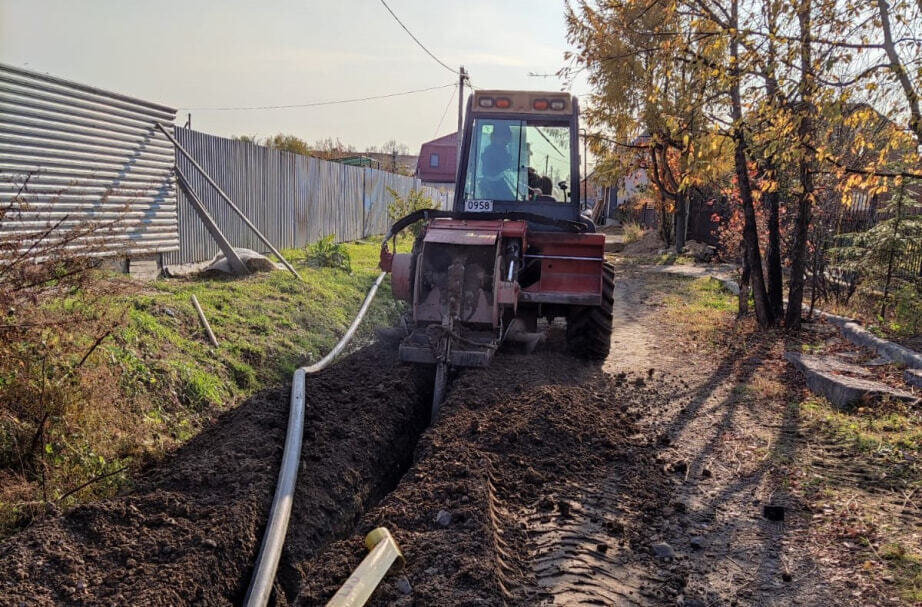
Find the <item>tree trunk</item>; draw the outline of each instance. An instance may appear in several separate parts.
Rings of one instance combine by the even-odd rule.
[[[730,87],[731,107],[731,117],[733,121],[734,161],[744,218],[743,239],[746,259],[750,269],[750,278],[756,315],[759,324],[763,329],[773,325],[775,320],[769,305],[763,273],[761,254],[759,244],[755,211],[748,166],[740,89],[741,85],[741,77],[739,65],[738,43],[735,32],[730,44],[732,82]],[[735,0],[731,6],[732,16],[731,27],[738,33],[738,4]]]
[[[750,282],[751,274],[745,249],[745,245],[741,242],[741,275],[739,284],[738,305],[738,317],[742,317],[748,313],[748,304],[750,292]]]
[[[804,0],[798,11],[801,43],[800,47],[801,77],[799,85],[801,106],[798,136],[802,149],[799,165],[801,191],[799,195],[795,227],[794,241],[791,253],[791,275],[789,288],[788,305],[785,317],[785,326],[790,330],[799,330],[801,322],[808,238],[814,192],[813,176],[815,169],[815,157],[812,144],[814,124],[813,118],[814,90],[811,38],[811,0]]]
[[[681,254],[685,246],[686,240],[688,209],[688,199],[684,192],[678,192],[675,201],[676,208],[674,216],[675,254]]]
[[[766,248],[766,270],[767,292],[770,307],[774,317],[779,318],[783,317],[783,281],[781,255],[779,208],[779,193],[776,191],[765,194],[765,204],[767,212],[768,236]]]

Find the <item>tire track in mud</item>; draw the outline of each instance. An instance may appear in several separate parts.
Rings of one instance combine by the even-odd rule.
[[[664,580],[647,575],[643,568],[631,564],[638,559],[630,548],[619,541],[624,531],[623,522],[618,519],[612,505],[618,503],[622,488],[616,478],[607,478],[586,493],[586,487],[573,488],[578,492],[578,506],[570,506],[567,517],[561,517],[545,512],[537,511],[524,518],[532,548],[531,560],[538,587],[547,595],[549,604],[562,605],[592,604],[601,605],[651,605],[644,595],[652,585]]]
[[[549,605],[631,605],[642,606],[662,604],[662,588],[668,585],[681,588],[681,577],[669,572],[651,573],[659,568],[649,566],[648,543],[645,537],[636,537],[626,520],[645,508],[644,500],[637,501],[630,477],[646,474],[647,490],[657,485],[658,470],[632,470],[629,461],[596,472],[596,478],[572,479],[561,488],[566,506],[566,517],[549,511],[550,503],[523,515],[522,522],[528,533],[535,582]],[[633,373],[652,380],[652,373],[647,372],[666,363],[654,336],[643,323],[650,309],[644,306],[645,291],[642,281],[619,272],[614,294],[613,311],[612,352],[603,366],[604,371],[622,379]],[[625,447],[636,453],[644,452],[652,457],[655,451],[644,437],[635,435],[625,438]],[[652,382],[660,403],[676,395],[675,387],[661,375]],[[612,393],[612,405],[618,397]]]

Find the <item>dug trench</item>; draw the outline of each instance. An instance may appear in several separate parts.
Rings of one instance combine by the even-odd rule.
[[[141,472],[133,490],[124,496],[81,506],[62,514],[54,514],[0,543],[0,605],[229,605],[242,603],[262,535],[281,458],[289,409],[289,389],[280,387],[256,394],[163,461]],[[284,604],[297,593],[300,575],[292,565],[315,554],[332,541],[351,533],[360,515],[392,489],[409,465],[418,436],[427,425],[432,387],[410,368],[399,364],[393,344],[375,343],[354,353],[327,370],[307,379],[304,439],[294,509],[274,595],[276,604]]]
[[[416,450],[415,463],[395,489],[361,518],[355,533],[296,565],[304,573],[296,605],[323,605],[363,557],[362,536],[376,526],[387,526],[405,551],[407,570],[385,581],[371,600],[373,605],[532,605],[554,600],[543,569],[532,562],[536,547],[552,560],[566,558],[567,547],[591,541],[595,531],[575,525],[586,514],[591,491],[615,468],[631,471],[617,487],[606,494],[607,506],[593,513],[587,524],[605,531],[605,538],[589,544],[584,570],[569,575],[576,584],[594,585],[593,559],[616,562],[606,551],[617,552],[619,544],[642,551],[647,545],[640,529],[626,529],[622,513],[659,507],[665,474],[642,438],[632,437],[643,408],[654,407],[679,384],[660,374],[654,379],[646,368],[635,374],[603,372],[602,367],[575,359],[566,352],[561,327],[551,327],[548,341],[533,355],[500,354],[489,368],[465,371],[454,380],[437,424],[425,431]],[[680,571],[660,582],[682,587]],[[555,528],[556,537],[542,533],[541,524]]]

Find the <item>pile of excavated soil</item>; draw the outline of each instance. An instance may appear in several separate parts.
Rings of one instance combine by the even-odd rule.
[[[135,605],[240,604],[247,586],[271,500],[283,446],[289,406],[288,389],[274,389],[253,396],[157,466],[143,473],[133,494],[83,506],[37,524],[0,543],[0,604]],[[411,368],[399,364],[393,347],[376,345],[361,350],[322,373],[308,378],[306,420],[299,482],[286,558],[308,558],[324,545],[350,531],[365,508],[390,489],[408,465],[416,439],[428,420],[428,386],[418,384]],[[283,589],[288,573],[283,569],[280,576]]]
[[[650,486],[661,471],[651,456],[636,450],[628,439],[639,411],[658,398],[645,370],[633,377],[603,374],[598,366],[579,361],[565,354],[558,338],[542,351],[529,356],[500,354],[488,369],[463,371],[453,384],[438,423],[424,433],[416,451],[416,462],[393,492],[363,516],[354,533],[313,558],[297,563],[304,575],[296,605],[324,604],[365,555],[362,536],[376,526],[388,526],[406,556],[406,571],[385,579],[370,604],[469,605],[536,604],[544,599],[531,564],[525,521],[536,513],[560,521],[569,519],[579,504],[561,497],[569,485],[603,478],[613,466],[628,467],[633,475]],[[656,503],[657,497],[639,492],[639,501]]]
[[[656,253],[666,247],[656,230],[646,230],[639,240],[626,244],[622,252],[625,255],[640,255]]]

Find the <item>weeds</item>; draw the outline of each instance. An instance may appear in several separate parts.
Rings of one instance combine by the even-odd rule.
[[[284,252],[307,281],[301,282],[283,271],[230,280],[220,278],[156,281],[143,287],[93,269],[86,282],[48,291],[38,305],[22,303],[31,318],[53,318],[57,324],[6,334],[0,364],[0,538],[46,512],[45,503],[60,500],[63,507],[110,495],[130,484],[131,471],[146,462],[155,461],[196,434],[216,415],[262,387],[287,381],[295,368],[325,354],[348,324],[377,272],[378,243],[337,244],[351,261],[351,274],[310,262],[306,249]],[[358,343],[372,335],[375,327],[392,323],[400,312],[385,283],[358,335]],[[189,297],[195,293],[220,339],[220,347],[212,349],[203,336]]]
[[[344,244],[335,242],[335,235],[332,234],[321,239],[307,247],[307,258],[314,264],[320,267],[338,268],[351,273],[351,260],[348,252]]]
[[[625,245],[640,240],[644,234],[646,228],[635,222],[627,222],[622,225]]]
[[[393,200],[388,206],[388,216],[391,223],[413,212],[418,210],[435,208],[435,204],[431,198],[427,196],[420,190],[412,189],[406,197],[402,197],[396,190],[388,187],[388,193],[392,196]],[[420,234],[423,227],[423,222],[417,222],[406,229],[414,238]]]

